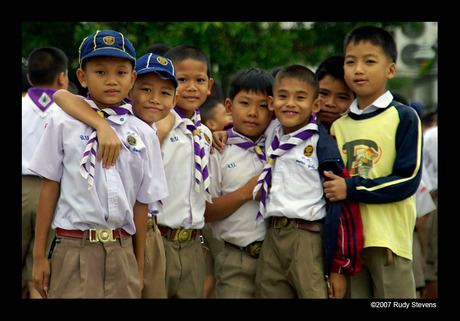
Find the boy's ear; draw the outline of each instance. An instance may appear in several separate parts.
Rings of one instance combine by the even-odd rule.
[[[321,110],[322,102],[321,98],[317,98],[313,103],[312,110],[312,112],[316,114],[317,113]]]
[[[268,96],[267,99],[268,104],[268,108],[270,111],[274,111],[274,109],[273,104],[274,100],[273,96]]]
[[[217,127],[217,123],[213,120],[209,119],[203,124],[207,127],[212,131],[214,131],[218,129]]]
[[[396,67],[395,63],[391,63],[388,68],[387,79],[391,79],[395,77],[396,73]]]
[[[135,81],[137,77],[137,72],[135,71],[133,71],[132,76],[132,78],[130,90],[133,89]]]
[[[67,75],[68,71],[63,72],[59,73],[56,79],[56,87],[62,88],[63,89],[67,89],[68,85],[68,77]]]
[[[33,88],[35,86],[31,80],[30,79],[29,74],[26,75],[26,76],[29,83]]]
[[[226,112],[230,115],[232,115],[232,100],[231,100],[228,98],[227,98],[224,103]]]
[[[214,83],[214,82],[213,78],[209,78],[208,86],[208,90],[207,95],[209,96],[211,93],[211,89]]]
[[[79,68],[76,73],[77,73],[77,77],[80,83],[83,88],[87,88],[87,86],[86,73],[80,68]]]
[[[172,108],[173,108],[175,107],[178,100],[179,95],[177,91],[177,90],[176,88],[173,100]]]

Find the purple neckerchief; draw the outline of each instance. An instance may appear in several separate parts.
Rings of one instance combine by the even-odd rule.
[[[195,123],[190,119],[185,116],[176,106],[174,109],[176,113],[180,116],[187,128],[192,134],[193,138],[194,146],[195,172],[194,170],[195,182],[195,190],[203,195],[206,201],[212,203],[211,195],[209,191],[210,181],[210,177],[208,169],[208,161],[205,155],[205,150],[202,137],[201,132],[199,128],[201,125],[201,119],[199,109],[195,110],[196,119]]]
[[[281,156],[289,150],[311,137],[317,130],[311,129],[306,129],[289,138],[288,141],[280,145],[279,144],[279,139],[276,134],[271,144],[272,151],[262,172],[260,176],[256,186],[253,192],[254,199],[258,192],[262,187],[262,192],[261,199],[259,205],[259,211],[256,220],[256,224],[260,223],[264,219],[266,200],[267,196],[272,174],[272,169],[276,159]],[[311,114],[310,120],[309,124],[317,124],[315,115]]]
[[[228,132],[228,136],[227,143],[229,145],[233,144],[241,148],[246,149],[257,154],[257,155],[262,161],[266,161],[266,157],[264,152],[263,149],[264,148],[263,141],[261,145],[258,145],[250,140],[249,138],[244,138],[236,134],[235,133],[233,128],[229,128],[227,132]]]
[[[33,87],[28,90],[28,94],[31,99],[39,109],[43,112],[45,112],[50,105],[54,102],[53,97],[54,93],[58,90],[49,88],[43,88]]]
[[[80,173],[87,181],[89,185],[88,190],[92,188],[94,184],[94,175],[95,171],[96,157],[98,146],[97,131],[93,129],[86,145],[80,165]],[[122,107],[107,107],[102,110],[92,107],[96,112],[102,111],[109,115],[123,115],[131,113],[129,109]],[[88,92],[88,100],[92,100]]]

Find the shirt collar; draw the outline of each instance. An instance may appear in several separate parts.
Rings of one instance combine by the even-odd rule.
[[[124,115],[111,115],[105,119],[112,121],[117,124],[121,124],[125,122],[126,121],[128,117],[127,116],[129,114]],[[122,101],[122,105],[120,106],[129,110],[130,114],[133,114],[132,109],[131,100],[130,100],[126,98]],[[86,99],[86,102],[93,108],[95,108],[101,110],[94,102],[94,101],[90,99]]]
[[[363,110],[359,109],[357,101],[357,99],[354,100],[350,106],[349,111],[350,112],[358,115],[367,114],[375,111],[379,109],[380,108],[387,108],[393,99],[393,96],[390,91],[386,91],[385,93],[375,100],[372,104],[368,106]]]
[[[277,119],[273,121],[275,121],[277,122],[276,126],[274,130],[276,136],[280,138],[286,135],[288,139],[289,138],[293,136],[294,136],[302,131],[307,130],[312,130],[319,131],[318,126],[317,124],[313,123],[309,123],[303,127],[292,133],[288,134],[286,134],[282,125]]]

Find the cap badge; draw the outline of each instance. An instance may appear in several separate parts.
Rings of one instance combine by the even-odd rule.
[[[164,66],[168,64],[168,63],[167,59],[164,58],[160,56],[158,56],[157,59],[158,63],[162,64],[160,65],[164,65]]]
[[[108,45],[113,45],[115,41],[115,38],[112,36],[107,36],[103,38],[103,42]]]

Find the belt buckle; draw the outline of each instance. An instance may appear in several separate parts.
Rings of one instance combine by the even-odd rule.
[[[295,220],[284,217],[282,217],[279,221],[279,228],[285,230],[287,230],[293,228],[295,224]]]
[[[95,243],[101,241],[99,242],[105,243],[109,241],[115,241],[115,239],[113,236],[114,229],[103,229],[99,230],[95,229],[90,229],[89,232],[89,239],[91,243]],[[94,233],[94,238],[93,235],[93,231]]]
[[[192,230],[186,229],[180,229],[177,238],[180,243],[182,243],[191,239],[191,236]]]
[[[253,243],[255,244],[248,245],[246,248],[246,253],[250,256],[256,258],[258,258],[260,254],[262,245],[262,243]]]

